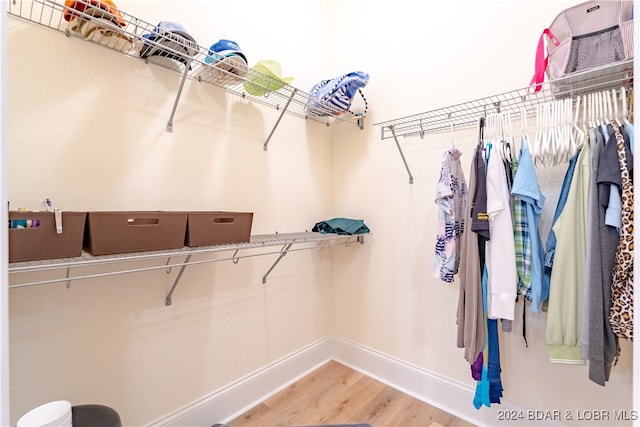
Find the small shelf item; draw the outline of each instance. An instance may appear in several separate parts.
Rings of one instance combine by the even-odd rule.
[[[248,70],[248,63],[246,55],[242,52],[238,43],[232,40],[222,39],[210,46],[208,54],[204,60],[208,67],[202,67],[194,77],[200,80],[209,78],[218,85],[225,86],[236,84],[243,81],[246,77]]]
[[[9,227],[8,242],[9,262],[20,262],[80,256],[82,250],[86,216],[86,212],[73,212],[56,209],[52,212],[38,211],[9,211]]]
[[[72,281],[139,272],[163,269],[168,274],[175,268],[180,268],[165,299],[165,306],[172,305],[172,297],[187,266],[224,261],[232,261],[235,265],[243,258],[262,256],[278,256],[263,277],[261,282],[266,285],[267,277],[283,258],[289,253],[313,250],[320,250],[326,247],[340,245],[349,246],[353,243],[363,244],[366,234],[352,235],[327,234],[315,232],[302,232],[298,233],[281,233],[251,236],[249,242],[200,247],[185,247],[181,249],[94,256],[85,251],[78,257],[36,261],[9,263],[10,289],[66,282],[66,288],[70,287]],[[55,277],[34,281],[20,281],[14,280],[27,274],[38,272],[58,273]],[[95,267],[119,265],[123,268],[96,273]],[[214,258],[210,255],[224,253],[228,255]],[[148,265],[141,266],[140,261],[146,261]]]
[[[173,71],[181,76],[174,103],[165,130],[173,132],[173,120],[184,85],[187,78],[219,87],[234,95],[278,110],[280,114],[263,146],[264,150],[285,113],[301,118],[320,122],[328,126],[345,122],[358,125],[362,128],[362,123],[346,117],[320,117],[308,114],[306,108],[310,94],[291,86],[287,81],[276,89],[256,82],[270,82],[272,77],[238,63],[230,61],[224,53],[216,52],[213,47],[206,48],[198,44],[190,37],[179,37],[181,29],[166,30],[166,22],[155,25],[117,9],[110,0],[77,0],[72,7],[66,6],[62,0],[11,0],[8,4],[8,14],[63,33],[69,37],[76,37],[151,62],[151,57],[157,63],[161,57],[177,59],[156,64]],[[244,82],[249,82],[266,90],[253,94],[246,90]],[[327,104],[327,110],[335,108]],[[70,21],[64,18],[66,13]]]
[[[382,140],[393,138],[409,175],[409,184],[413,183],[413,179],[399,142],[398,138],[418,135],[422,138],[428,133],[449,131],[453,126],[458,129],[477,125],[480,118],[492,113],[506,112],[515,117],[535,115],[537,106],[553,100],[571,98],[575,100],[578,96],[605,90],[623,87],[629,88],[633,86],[633,59],[631,59],[583,72],[571,74],[560,79],[544,82],[539,92],[534,92],[532,87],[527,87],[470,101],[373,124],[380,127]]]

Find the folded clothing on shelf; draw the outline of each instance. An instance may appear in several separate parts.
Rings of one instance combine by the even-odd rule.
[[[363,220],[346,218],[334,218],[316,223],[312,229],[313,232],[328,233],[335,233],[341,235],[348,235],[369,233],[370,229],[366,225]]]

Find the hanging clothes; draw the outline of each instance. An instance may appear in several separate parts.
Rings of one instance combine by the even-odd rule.
[[[533,161],[528,146],[527,140],[523,139],[521,146],[521,151],[511,193],[513,197],[514,223],[514,237],[517,269],[518,275],[518,294],[523,296],[531,302],[531,308],[534,313],[539,313],[543,302],[548,299],[549,289],[545,284],[543,278],[544,252],[539,232],[539,222],[545,199],[540,190]]]
[[[557,240],[553,227],[556,223],[562,212],[565,206],[573,178],[578,158],[580,154],[581,150],[579,150],[571,159],[564,177],[559,197],[554,214],[552,225],[547,238],[545,248],[544,281],[543,287],[550,288],[551,275],[554,263]],[[543,303],[542,309],[546,312],[546,307]]]
[[[618,339],[611,327],[608,320],[608,315],[611,304],[611,285],[615,254],[618,240],[617,230],[605,223],[606,205],[603,198],[606,193],[605,184],[598,184],[597,177],[599,173],[601,152],[604,147],[604,137],[600,128],[590,128],[589,133],[589,142],[591,154],[591,174],[589,194],[589,216],[588,233],[590,237],[587,250],[587,276],[584,318],[583,349],[582,357],[589,360],[589,380],[603,386],[608,381],[613,363],[618,353]]]
[[[613,129],[617,147],[621,177],[622,215],[619,243],[615,255],[615,262],[612,281],[612,300],[609,318],[612,328],[618,337],[633,340],[633,284],[634,280],[633,263],[633,183],[627,161],[627,153],[624,139],[616,123],[612,121],[611,125]]]
[[[477,380],[476,389],[473,401],[474,407],[478,410],[482,405],[490,407],[492,403],[500,403],[503,395],[503,388],[501,378],[501,370],[499,344],[499,336],[497,323],[497,319],[491,319],[487,317],[487,297],[489,290],[488,282],[489,278],[487,268],[483,268],[481,291],[483,298],[483,316],[484,320],[483,325],[486,337],[483,350],[478,356],[477,360],[472,366],[472,377]]]
[[[437,235],[435,248],[434,271],[434,276],[445,282],[452,283],[459,270],[461,237],[464,233],[465,223],[465,215],[468,195],[464,174],[460,162],[461,152],[453,147],[444,153],[442,160],[439,180],[436,192],[435,202],[439,208],[437,227]]]
[[[607,183],[608,194],[608,198],[605,203],[606,209],[606,223],[617,228],[619,230],[621,226],[622,207],[621,202],[622,198],[620,193],[621,185],[621,170],[619,164],[619,155],[614,131],[611,124],[602,126],[602,130],[606,141],[605,147],[601,152],[600,161],[603,165],[598,174],[598,182]],[[633,157],[631,153],[631,145],[629,137],[625,131],[624,126],[619,129],[624,141],[626,159],[625,163],[631,177],[633,176]]]
[[[464,359],[470,363],[476,363],[478,358],[482,353],[486,337],[485,333],[481,286],[481,271],[478,241],[478,234],[469,230],[462,235],[461,250],[461,262],[459,276],[460,281],[457,317],[457,348],[464,348]],[[469,177],[469,185],[468,190],[470,194],[474,194],[476,186],[476,167],[472,164]],[[465,218],[470,221],[472,207],[471,203],[467,203]],[[474,160],[478,152],[482,150],[479,144],[475,148]]]
[[[478,145],[473,162],[473,167],[476,173],[476,182],[475,189],[472,196],[471,209],[471,230],[475,232],[486,239],[490,239],[489,222],[489,218],[487,214],[486,172],[485,157],[486,152],[490,148],[483,145]],[[484,254],[484,245],[479,244],[481,252]]]
[[[552,228],[557,240],[553,265],[550,281],[550,290],[546,334],[546,342],[551,362],[558,363],[584,363],[581,354],[581,338],[586,262],[586,243],[588,208],[588,197],[590,177],[590,149],[586,143],[580,151],[564,208]]]
[[[489,395],[490,403],[500,403],[503,395],[503,388],[501,378],[501,368],[500,357],[499,336],[497,319],[487,319],[488,348],[487,379],[489,383]]]
[[[488,353],[489,338],[487,316],[487,281],[488,279],[487,270],[481,261],[482,267],[481,290],[483,305],[483,322],[482,326],[485,330],[485,335],[486,337],[481,355],[478,356],[478,360],[481,364],[481,371],[479,376],[474,370],[472,365],[472,373],[475,380],[476,378],[476,388],[473,400],[473,404],[476,409],[480,409],[483,405],[489,407],[491,406],[490,391],[490,382],[488,376],[488,364],[489,360]]]
[[[629,144],[630,152],[633,156],[634,152],[634,127],[632,123],[629,122],[624,125],[624,129],[626,132],[629,140]]]
[[[487,167],[487,213],[489,217],[490,237],[486,245],[486,264],[488,272],[488,289],[487,296],[488,317],[494,319],[502,319],[513,320],[514,316],[517,291],[517,278],[513,229],[510,202],[510,195],[507,183],[505,166],[500,155],[496,152],[490,155]]]

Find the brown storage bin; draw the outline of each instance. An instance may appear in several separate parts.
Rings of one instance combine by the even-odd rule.
[[[189,212],[186,239],[186,246],[192,247],[217,245],[249,242],[250,240],[253,213],[210,211],[196,211]]]
[[[9,243],[9,262],[15,262],[74,257],[80,256],[82,252],[83,240],[85,226],[86,212],[62,212],[62,234],[57,234],[54,213],[50,212],[36,212],[28,211],[24,212],[12,211],[9,214],[10,225],[18,223],[24,226],[28,222],[31,227],[23,228],[10,228],[8,237]]]
[[[87,212],[87,230],[84,248],[93,255],[99,255],[169,249],[176,249],[184,247],[185,234],[187,218],[187,212],[152,211],[105,211],[101,212]]]

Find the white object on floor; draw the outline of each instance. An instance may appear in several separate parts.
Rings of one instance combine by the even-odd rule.
[[[16,427],[72,427],[72,416],[71,403],[68,401],[61,400],[47,403],[37,407],[24,414],[18,421]]]

